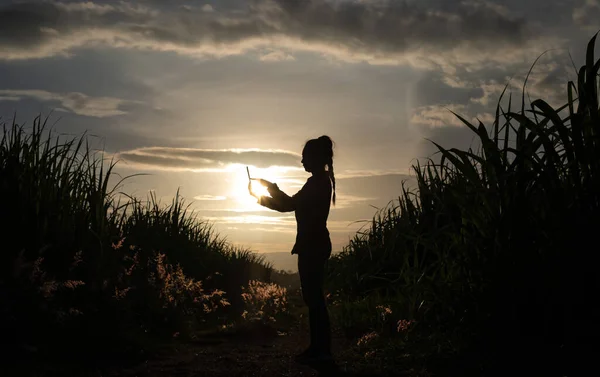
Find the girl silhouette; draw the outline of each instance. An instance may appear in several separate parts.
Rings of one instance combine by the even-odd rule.
[[[305,145],[302,152],[302,163],[306,171],[312,174],[300,191],[291,197],[280,190],[276,184],[263,180],[259,180],[262,185],[266,186],[271,197],[264,196],[260,197],[253,193],[249,183],[248,189],[251,195],[257,197],[258,203],[268,208],[281,212],[288,212],[295,211],[297,226],[297,232],[296,241],[291,253],[298,255],[298,268],[300,279],[303,299],[309,310],[310,338],[310,346],[303,352],[295,357],[297,361],[322,361],[331,360],[331,334],[329,317],[323,291],[323,286],[325,263],[331,255],[332,247],[327,224],[331,200],[335,206],[335,180],[333,168],[333,141],[325,135],[315,139],[309,140]]]

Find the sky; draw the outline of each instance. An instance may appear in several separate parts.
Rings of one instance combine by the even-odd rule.
[[[272,180],[290,195],[298,191],[309,176],[300,165],[300,154],[306,140],[328,134],[335,142],[334,168],[338,200],[330,213],[328,224],[335,252],[341,250],[375,213],[400,195],[403,180],[411,184],[411,166],[436,152],[429,139],[449,148],[473,146],[473,135],[449,110],[490,126],[500,93],[508,83],[510,93],[520,97],[523,80],[535,59],[547,50],[534,67],[526,89],[530,97],[543,98],[556,107],[565,101],[566,82],[576,77],[569,54],[578,68],[583,62],[586,44],[600,26],[600,0],[464,0],[364,0],[76,1],[0,1],[0,115],[3,121],[30,124],[36,115],[48,116],[55,132],[69,138],[86,133],[107,158],[119,160],[115,172],[121,176],[144,174],[127,179],[119,190],[145,200],[151,191],[166,206],[179,191],[200,221],[207,221],[229,242],[260,252],[290,252],[295,239],[294,213],[277,213],[261,207],[247,194],[246,165],[253,176]]]

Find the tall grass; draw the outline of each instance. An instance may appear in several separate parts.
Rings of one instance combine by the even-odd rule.
[[[448,149],[436,144],[441,158],[412,166],[418,183],[415,191],[404,188],[398,200],[375,216],[369,228],[357,235],[341,253],[332,257],[329,270],[330,288],[350,303],[374,294],[399,302],[400,318],[416,319],[419,327],[446,337],[454,332],[476,344],[521,344],[524,338],[540,343],[562,346],[585,342],[598,335],[598,315],[595,298],[600,287],[596,266],[598,246],[596,233],[600,226],[600,115],[598,105],[598,74],[600,62],[594,59],[595,35],[588,43],[585,65],[579,69],[577,82],[568,82],[566,86],[566,104],[559,108],[553,108],[541,98],[526,104],[526,85],[516,107],[511,95],[505,101],[506,87],[497,104],[494,123],[486,127],[481,121],[476,125],[455,114],[480,140],[479,150]]]
[[[177,194],[169,206],[161,206],[152,195],[144,202],[119,192],[122,180],[112,187],[108,184],[116,161],[105,161],[101,153],[92,153],[85,136],[64,141],[47,129],[46,122],[37,116],[29,130],[15,122],[4,124],[0,150],[0,195],[3,199],[0,220],[2,243],[0,250],[0,330],[4,334],[2,342],[13,350],[23,346],[66,352],[65,345],[69,344],[70,350],[103,351],[142,344],[151,338],[193,335],[194,330],[221,323],[243,313],[242,287],[252,280],[269,280],[272,267],[251,251],[235,248],[214,232],[210,224],[199,221]]]

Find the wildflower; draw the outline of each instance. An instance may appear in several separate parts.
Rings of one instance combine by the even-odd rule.
[[[164,279],[166,275],[166,271],[164,262],[165,256],[165,254],[159,253],[156,256],[156,267],[159,279]]]
[[[399,320],[397,324],[397,331],[400,332],[405,332],[409,329],[411,325],[415,323],[415,321],[413,320]]]
[[[124,237],[116,243],[112,243],[112,247],[114,250],[118,250],[121,249],[125,240],[125,237]]]
[[[382,305],[378,305],[377,308],[378,309],[380,309],[383,313],[385,315],[393,314],[390,308]]]
[[[74,290],[74,289],[78,287],[78,286],[85,285],[85,282],[81,281],[68,280],[68,281],[63,282],[62,285],[63,287]]]
[[[48,298],[52,297],[54,292],[58,289],[58,284],[54,281],[45,281],[39,289],[44,297]]]
[[[131,276],[135,268],[139,263],[139,252],[136,252],[132,258],[133,262],[130,268],[126,269],[126,274],[127,276]]]
[[[280,286],[272,283],[264,283],[260,281],[250,280],[247,287],[243,287],[243,291],[241,296],[247,308],[242,318],[249,317],[268,322],[274,322],[276,314],[281,313],[286,311],[287,300],[286,296],[287,292],[286,288]]]
[[[116,286],[115,289],[115,293],[113,297],[118,300],[124,298],[131,288],[132,287],[128,287],[122,290],[119,290]]]
[[[364,335],[358,340],[357,345],[358,346],[360,346],[365,345],[378,338],[379,336],[380,335],[375,332],[371,332]]]
[[[384,320],[385,321],[387,316],[392,314],[392,312],[390,308],[386,306],[380,305],[379,305],[376,307],[379,311],[380,309],[380,313],[383,321]]]

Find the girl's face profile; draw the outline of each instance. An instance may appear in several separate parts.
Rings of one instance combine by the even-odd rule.
[[[302,153],[302,158],[301,162],[306,172],[311,172],[312,168],[311,164],[310,157],[306,152],[306,149],[304,149]]]
[[[302,155],[302,160],[301,162],[305,170],[310,173],[318,172],[320,170],[324,170],[324,163],[321,167],[317,157],[315,159],[315,153],[308,148],[304,148]]]

